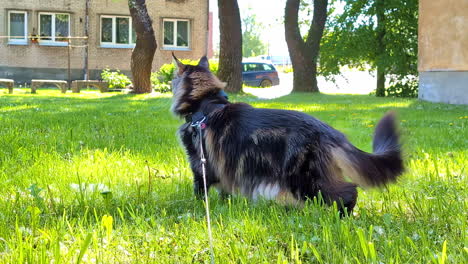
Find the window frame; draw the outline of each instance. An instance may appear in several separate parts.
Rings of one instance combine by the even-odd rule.
[[[162,44],[163,49],[172,50],[190,50],[191,48],[191,20],[189,19],[177,18],[163,18],[162,25]],[[188,27],[187,34],[188,34],[187,39],[188,45],[186,46],[177,46],[177,23],[178,21],[182,21],[187,22]],[[164,27],[165,22],[172,22],[174,25],[174,32],[173,41],[174,45],[168,45],[164,43],[165,32]]]
[[[99,39],[100,47],[105,48],[134,48],[136,44],[137,43],[133,43],[133,23],[132,18],[131,16],[121,15],[100,15],[99,21],[100,25],[99,30]],[[116,42],[117,38],[117,23],[116,25],[117,18],[128,18],[129,20],[129,43],[118,43]],[[102,25],[103,27],[102,19],[105,18],[111,18],[112,20],[112,42],[103,42],[102,39]]]
[[[71,35],[71,17],[70,13],[58,12],[39,12],[38,15],[38,33],[39,37],[38,41],[39,45],[52,46],[68,46],[68,41],[56,41],[56,40],[55,31],[56,33],[55,19],[56,15],[67,15],[68,17],[68,36],[65,37],[70,37]],[[41,20],[40,22],[41,15],[50,15],[52,16],[51,21],[51,40],[43,40],[40,35],[41,29]]]
[[[7,30],[8,38],[8,44],[19,45],[23,45],[28,44],[28,13],[27,11],[15,10],[8,10],[7,16],[8,22]],[[24,16],[24,37],[23,39],[11,38],[10,31],[11,33],[11,25],[10,14],[12,13],[19,14],[23,14]]]

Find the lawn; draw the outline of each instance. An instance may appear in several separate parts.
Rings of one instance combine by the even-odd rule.
[[[195,200],[192,192],[191,175],[185,155],[175,135],[176,128],[183,122],[170,115],[170,95],[130,95],[89,92],[62,95],[56,90],[39,90],[35,96],[16,89],[14,95],[0,94],[0,263],[165,263],[210,263],[203,201]],[[467,214],[468,106],[427,103],[412,99],[390,99],[367,96],[294,94],[274,100],[261,100],[248,95],[231,96],[234,101],[248,102],[257,107],[291,109],[311,114],[344,132],[355,145],[370,152],[373,129],[379,118],[388,110],[396,110],[400,119],[404,143],[406,172],[398,183],[381,190],[360,190],[357,206],[352,216],[340,219],[336,208],[322,206],[316,201],[309,201],[303,209],[285,208],[268,201],[252,202],[236,196],[222,201],[214,190],[210,194],[210,201],[216,263],[466,263],[468,257]]]

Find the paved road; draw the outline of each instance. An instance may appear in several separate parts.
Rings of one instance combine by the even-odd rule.
[[[336,77],[335,82],[327,81],[322,77],[317,78],[320,91],[324,93],[335,93],[358,94],[367,94],[374,90],[376,81],[374,77],[367,72],[349,70],[341,76]],[[270,99],[280,97],[288,94],[292,91],[293,75],[292,73],[285,74],[280,72],[280,85],[269,88],[245,88],[244,91],[260,98]]]

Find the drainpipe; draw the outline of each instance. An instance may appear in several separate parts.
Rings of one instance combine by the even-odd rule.
[[[89,10],[90,0],[86,0],[85,9],[85,14],[84,33],[85,37],[84,58],[84,70],[83,68],[84,76],[84,80],[89,80],[89,62],[88,57],[89,37]]]
[[[207,0],[206,17],[207,21],[206,22],[206,28],[205,45],[205,54],[203,55],[208,56],[209,54],[208,55],[209,46],[209,36],[210,28],[209,19],[210,13],[209,9],[210,5],[209,4],[209,0]]]
[[[72,89],[71,88],[71,48],[72,50],[71,41],[71,36],[69,33],[68,38],[68,83],[68,90]]]

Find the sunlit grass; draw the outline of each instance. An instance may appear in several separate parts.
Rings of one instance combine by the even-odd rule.
[[[191,173],[183,151],[176,138],[175,131],[181,123],[169,112],[170,94],[128,95],[88,91],[78,94],[62,94],[57,90],[40,90],[33,96],[25,89],[15,89],[15,95],[0,94],[0,263],[105,263],[209,263],[209,254],[203,203],[193,198],[191,183]],[[354,216],[340,219],[336,210],[311,201],[302,209],[287,208],[264,201],[253,203],[240,197],[220,200],[214,190],[210,195],[216,259],[218,263],[445,263],[464,263],[468,257],[467,246],[467,213],[468,107],[421,102],[413,99],[391,99],[366,96],[295,94],[273,100],[259,100],[248,95],[230,96],[232,100],[247,102],[257,107],[291,109],[311,114],[344,132],[355,145],[366,151],[371,151],[371,137],[377,121],[387,110],[395,110],[399,117],[403,136],[407,171],[398,183],[382,190],[361,190]]]

